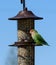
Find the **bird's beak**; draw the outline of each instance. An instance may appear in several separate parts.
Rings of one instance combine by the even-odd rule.
[[[31,30],[29,33],[31,34]]]

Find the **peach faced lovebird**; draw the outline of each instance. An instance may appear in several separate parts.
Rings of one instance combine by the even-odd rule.
[[[34,41],[35,42],[37,43],[35,44],[41,46],[44,45],[50,46],[48,44],[43,38],[36,30],[32,29],[30,31],[31,36]]]

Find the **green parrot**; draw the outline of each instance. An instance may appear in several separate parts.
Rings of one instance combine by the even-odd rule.
[[[33,29],[31,29],[30,32],[31,36],[34,41],[35,43],[36,41],[36,45],[41,46],[45,45],[50,46],[48,44],[37,31]]]

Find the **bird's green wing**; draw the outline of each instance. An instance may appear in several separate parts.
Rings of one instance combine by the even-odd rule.
[[[41,35],[39,34],[37,34],[38,41],[39,40],[43,42],[45,42],[45,41]]]
[[[37,39],[43,43],[44,45],[48,45],[48,44],[43,38],[40,34],[37,34]]]
[[[43,42],[38,39],[38,34],[36,32],[32,37],[34,41],[35,43],[36,41],[36,45],[40,46],[44,45],[40,42]]]

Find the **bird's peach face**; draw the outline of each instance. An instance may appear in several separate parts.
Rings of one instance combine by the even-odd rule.
[[[30,33],[31,35],[34,31],[32,28],[30,31]]]

